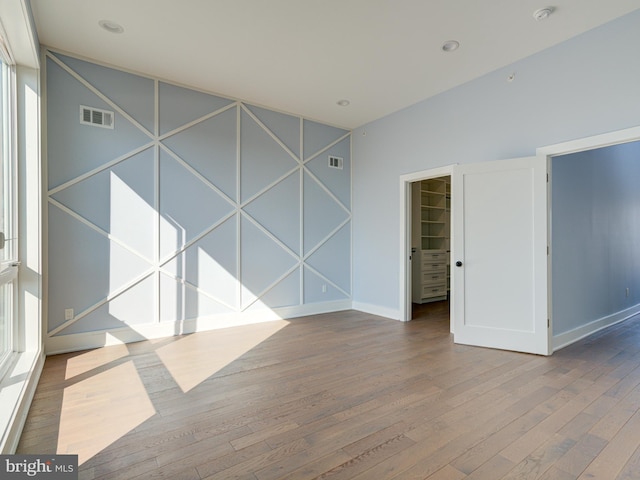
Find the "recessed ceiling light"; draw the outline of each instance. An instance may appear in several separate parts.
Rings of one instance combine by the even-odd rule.
[[[549,7],[545,7],[537,10],[533,13],[533,16],[536,21],[541,21],[546,19],[554,12],[555,8],[550,6]]]
[[[345,99],[342,99],[335,103],[340,106],[345,107],[350,105],[350,101]]]
[[[457,41],[453,40],[450,40],[445,42],[442,46],[442,50],[446,52],[451,52],[457,50],[461,44]]]
[[[109,32],[118,34],[124,32],[124,28],[119,24],[115,22],[107,20],[102,20],[98,22],[98,23],[100,27]]]

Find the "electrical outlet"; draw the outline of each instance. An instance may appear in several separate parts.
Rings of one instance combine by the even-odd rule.
[[[70,308],[71,309],[65,309],[65,319],[66,321],[71,320],[73,320],[74,316],[74,309]]]
[[[322,286],[322,293],[326,293],[327,291],[327,286],[328,285],[324,284]]]

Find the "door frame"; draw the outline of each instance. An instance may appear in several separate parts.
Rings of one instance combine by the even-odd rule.
[[[411,235],[411,183],[431,178],[452,175],[455,164],[400,175],[400,255],[399,296],[400,300],[399,319],[406,322],[411,320]],[[584,137],[560,143],[547,145],[536,149],[536,155],[543,155],[547,157],[548,172],[551,178],[550,163],[551,156],[561,155],[640,140],[640,125],[607,133]],[[549,347],[552,352],[558,348],[553,341],[552,295],[553,289],[551,275],[551,255],[548,254],[548,305],[550,326],[549,331]],[[553,209],[552,198],[550,198],[550,185],[548,185],[547,224],[549,249],[553,248],[551,225],[551,217]],[[451,239],[452,246],[455,234],[453,218],[455,213],[452,208]],[[454,317],[453,302],[451,303],[450,319]],[[452,269],[452,286],[456,269]],[[451,297],[455,296],[455,290],[451,288]],[[453,324],[450,320],[450,328],[453,334]]]
[[[412,211],[411,184],[423,180],[445,176],[452,176],[455,163],[446,166],[400,175],[400,273],[399,278],[400,320],[406,322],[411,320],[412,308],[412,295],[411,246],[411,216]],[[451,320],[453,317],[453,300],[450,304],[450,328],[453,333],[453,323]],[[451,244],[453,244],[453,223],[451,223]],[[451,298],[455,293],[451,288]],[[451,217],[453,219],[453,210]],[[452,277],[454,273],[452,270]]]
[[[546,156],[549,179],[547,188],[548,196],[548,212],[547,229],[549,252],[547,262],[548,281],[547,279],[548,297],[549,339],[548,345],[551,354],[556,351],[574,341],[567,343],[558,343],[553,334],[553,310],[552,259],[553,237],[551,218],[553,211],[553,200],[551,194],[552,171],[551,164],[551,157],[580,152],[615,145],[627,143],[640,140],[640,126],[629,128],[572,140],[536,148],[536,155]],[[594,331],[585,332],[583,337],[595,332]]]

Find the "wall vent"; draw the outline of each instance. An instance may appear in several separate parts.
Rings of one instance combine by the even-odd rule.
[[[333,156],[329,156],[328,159],[328,166],[331,168],[339,169],[343,169],[343,158],[341,157]]]
[[[80,105],[80,124],[95,126],[112,129],[114,128],[114,112]]]

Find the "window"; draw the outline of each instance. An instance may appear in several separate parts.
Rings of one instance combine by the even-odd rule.
[[[14,71],[13,67],[0,58],[0,213],[0,379],[4,375],[15,347],[14,342],[14,331],[16,322],[17,262],[16,196],[16,171],[15,156],[13,152],[13,128],[14,103],[13,99]]]

